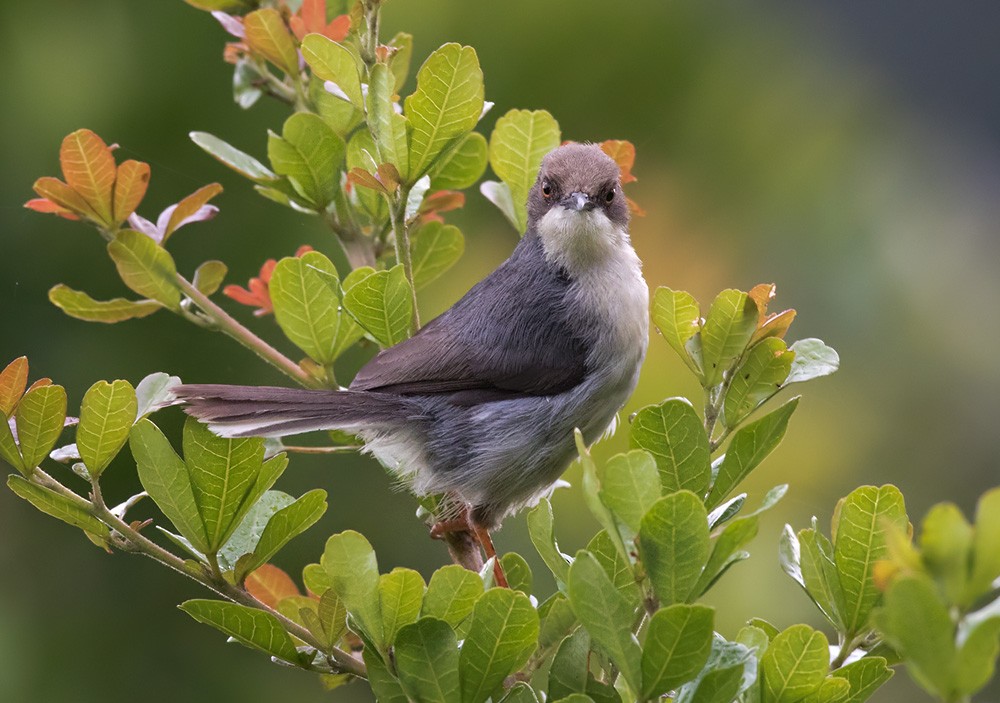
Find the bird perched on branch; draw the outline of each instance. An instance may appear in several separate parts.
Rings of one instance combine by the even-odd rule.
[[[528,230],[508,260],[414,336],[376,355],[359,373],[346,391],[216,385],[182,385],[174,393],[187,403],[186,411],[223,436],[280,436],[316,430],[342,429],[362,437],[367,451],[408,482],[417,494],[443,493],[467,507],[468,527],[478,535],[488,556],[493,556],[488,534],[505,516],[545,494],[577,455],[573,429],[579,428],[587,445],[597,440],[609,427],[635,387],[648,342],[648,290],[628,234],[629,213],[617,164],[596,145],[566,144],[547,154],[528,197]]]

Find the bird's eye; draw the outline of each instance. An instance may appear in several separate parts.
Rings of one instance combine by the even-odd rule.
[[[614,199],[615,195],[615,191],[616,190],[612,189],[605,195],[606,202],[611,203]]]
[[[551,185],[548,181],[544,181],[542,185],[542,191],[543,195],[547,198],[552,195],[552,189]]]

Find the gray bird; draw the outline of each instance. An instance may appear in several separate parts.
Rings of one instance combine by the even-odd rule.
[[[577,455],[573,433],[579,427],[588,446],[608,430],[636,385],[648,340],[648,290],[628,234],[629,213],[617,164],[596,145],[566,144],[547,154],[527,199],[527,231],[507,261],[411,338],[381,352],[360,370],[347,391],[216,385],[182,385],[174,393],[187,403],[186,411],[223,436],[281,436],[315,430],[343,429],[364,439],[365,450],[406,481],[418,495],[444,493],[469,506],[472,526],[477,532],[497,526],[504,517],[544,495]]]

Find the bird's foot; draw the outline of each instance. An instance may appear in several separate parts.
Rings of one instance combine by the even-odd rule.
[[[470,508],[466,508],[463,512],[461,517],[437,521],[430,529],[430,536],[435,539],[446,539],[449,534],[458,533],[468,533],[474,536],[475,540],[481,548],[487,559],[493,558],[493,569],[495,582],[499,587],[509,588],[506,577],[497,555],[488,529],[477,524],[472,517],[472,512]]]

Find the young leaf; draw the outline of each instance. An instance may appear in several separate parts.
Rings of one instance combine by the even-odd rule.
[[[473,129],[478,121],[483,108],[483,76],[475,50],[455,43],[444,45],[431,54],[417,73],[417,90],[405,101],[405,113],[411,124],[410,145],[410,166],[409,181],[414,182],[424,174],[436,158],[452,140]]]
[[[379,63],[372,67],[367,102],[370,128],[379,153],[379,163],[388,163],[395,166],[401,178],[405,181],[409,170],[409,155],[407,141],[407,119],[395,111],[393,99],[394,91],[394,78],[386,64]]]
[[[105,541],[111,536],[109,528],[92,515],[83,507],[69,498],[55,492],[32,483],[17,475],[9,475],[7,485],[15,494],[31,503],[36,508],[49,515],[78,528]]]
[[[977,503],[975,530],[973,538],[973,553],[972,569],[969,581],[969,592],[965,602],[973,601],[990,590],[990,586],[1000,575],[1000,488],[995,488],[983,494]]]
[[[483,703],[507,676],[526,663],[536,644],[539,628],[539,618],[528,597],[519,592],[499,588],[489,590],[476,602],[469,631],[462,646],[459,665],[462,685],[462,702],[467,703]]]
[[[331,202],[340,186],[337,174],[346,152],[345,142],[316,114],[299,112],[289,117],[284,124],[281,137],[269,132],[268,141],[268,155],[275,173],[288,177],[298,195],[305,199],[306,205],[322,210]]]
[[[704,373],[703,385],[707,388],[715,386],[722,378],[722,374],[737,357],[741,355],[753,334],[758,320],[758,311],[755,303],[746,293],[733,289],[728,289],[720,293],[713,302],[701,331],[702,359],[702,366]]]
[[[136,462],[139,479],[151,498],[179,532],[201,553],[209,552],[204,523],[198,509],[187,467],[184,462],[175,452],[160,430],[149,419],[140,419],[131,429],[129,440],[130,449]]]
[[[714,610],[708,606],[676,604],[656,612],[650,620],[642,657],[643,699],[656,698],[692,679],[699,673],[707,660],[712,648],[714,621]]]
[[[517,231],[521,233],[517,211],[509,186],[506,183],[494,181],[484,181],[480,186],[480,191],[483,196],[497,207]]]
[[[425,589],[424,581],[418,572],[408,569],[396,567],[391,573],[381,575],[379,581],[379,596],[384,636],[387,644],[393,643],[400,628],[418,621]]]
[[[527,561],[519,554],[515,552],[510,552],[503,555],[500,560],[501,566],[508,582],[508,586],[511,590],[518,591],[530,596],[532,592],[533,580],[533,575]]]
[[[248,13],[243,21],[247,43],[253,51],[261,55],[284,72],[293,75],[298,73],[298,54],[294,40],[278,10],[271,8],[267,8]]]
[[[293,597],[301,597],[297,586],[288,574],[276,566],[266,564],[253,571],[247,576],[245,584],[246,590],[255,598],[269,607],[276,609],[281,602]]]
[[[720,504],[736,486],[740,483],[765,459],[781,440],[785,432],[789,418],[797,406],[799,398],[794,397],[763,417],[743,427],[735,433],[721,463],[718,475],[706,501],[707,507],[711,509]]]
[[[578,455],[583,471],[583,477],[582,482],[585,502],[591,512],[605,530],[624,560],[629,561],[629,551],[625,546],[614,517],[602,501],[600,496],[601,488],[595,464],[584,441],[581,431],[576,428],[574,435]]]
[[[145,163],[133,160],[125,160],[118,168],[113,193],[113,222],[122,223],[134,212],[145,196],[150,177],[150,166]]]
[[[538,653],[544,655],[553,647],[559,644],[578,624],[576,617],[568,600],[563,593],[556,593],[539,606],[540,626],[538,642]]]
[[[9,418],[13,416],[14,409],[25,391],[28,375],[28,357],[22,356],[10,362],[0,374],[0,411]]]
[[[223,262],[216,260],[210,260],[201,264],[196,270],[193,279],[193,285],[203,294],[207,296],[213,295],[219,288],[224,280],[228,270],[227,266]]]
[[[850,695],[842,703],[863,703],[870,698],[874,692],[894,675],[894,671],[887,666],[887,662],[883,657],[866,656],[859,660],[830,672],[832,676],[846,679],[850,685]]]
[[[700,311],[697,301],[688,292],[676,291],[661,285],[654,293],[652,304],[652,320],[659,332],[692,371],[700,376],[701,370],[689,353],[686,346],[689,340],[699,331],[700,321]]]
[[[459,652],[454,632],[445,621],[430,617],[426,617],[402,628],[397,636],[394,651],[399,681],[410,700],[426,703],[459,703],[463,700],[459,674]]]
[[[876,561],[886,557],[885,525],[890,524],[905,531],[908,524],[903,496],[895,486],[886,485],[881,487],[865,486],[856,489],[846,497],[840,509],[834,546],[834,557],[845,599],[844,624],[849,635],[859,634],[866,626],[870,612],[881,596],[871,576]]]
[[[43,177],[36,180],[33,186],[33,190],[42,197],[41,201],[29,201],[25,206],[40,212],[53,212],[69,219],[76,219],[80,216],[99,224],[106,224],[84,197],[70,186],[57,178],[51,177]]]
[[[783,340],[771,336],[752,347],[740,365],[733,373],[733,377],[724,400],[722,420],[727,427],[734,427],[760,405],[777,393],[788,376],[795,354],[787,349]]]
[[[292,539],[302,533],[318,521],[326,511],[326,492],[320,489],[315,489],[306,493],[289,505],[278,510],[267,522],[253,551],[253,558],[244,568],[250,570],[257,568],[267,562]]]
[[[548,678],[547,700],[560,700],[575,694],[588,694],[592,701],[622,700],[610,687],[597,681],[589,670],[591,654],[591,639],[585,628],[579,628],[561,643],[553,659]]]
[[[441,222],[431,221],[421,226],[413,235],[411,242],[411,257],[414,285],[418,290],[439,277],[456,263],[461,257],[464,251],[464,238],[460,230],[453,225],[445,225]]]
[[[66,413],[67,400],[64,388],[58,385],[46,385],[29,388],[16,407],[16,422],[19,447],[24,469],[29,472],[35,467],[49,454],[63,430]]]
[[[538,505],[528,513],[527,520],[529,535],[536,550],[543,561],[555,577],[558,584],[562,585],[567,582],[571,559],[560,551],[553,532],[554,519],[551,505],[547,499],[542,499]]]
[[[818,339],[810,338],[796,341],[788,348],[796,354],[791,365],[790,372],[784,385],[806,381],[834,373],[839,367],[839,356],[836,351]]]
[[[0,411],[0,457],[14,468],[23,474],[27,474],[32,467],[25,467],[18,447],[12,434],[10,422],[5,414]]]
[[[334,362],[341,314],[337,285],[330,285],[320,272],[324,272],[335,278],[336,270],[331,262],[320,254],[309,253],[304,257],[287,257],[278,262],[273,271],[269,285],[269,290],[276,320],[287,337],[317,363],[327,365]]]
[[[236,576],[234,580],[238,581],[248,572],[261,565],[249,565],[249,556],[253,553],[268,522],[278,511],[292,504],[294,500],[292,496],[281,491],[267,491],[260,499],[253,504],[225,544],[218,552],[218,561],[223,571],[236,570]]]
[[[442,154],[430,171],[432,190],[462,190],[474,184],[485,173],[488,157],[488,145],[485,137],[477,132],[472,132],[459,139],[455,145]]]
[[[711,652],[705,665],[695,678],[681,687],[674,699],[674,703],[730,703],[742,692],[746,690],[757,680],[757,660],[751,650],[744,646],[735,642],[728,642],[716,635],[713,640]]]
[[[190,139],[212,157],[247,178],[258,183],[268,183],[277,179],[276,175],[256,159],[209,133],[194,131],[189,134]]]
[[[367,636],[380,648],[384,642],[379,591],[379,577],[376,556],[370,544],[362,535],[354,531],[346,531],[329,537],[321,561],[322,566],[330,576],[332,588],[338,595],[354,620]]]
[[[694,593],[700,595],[707,591],[724,570],[731,564],[730,560],[737,551],[757,535],[759,518],[755,516],[746,516],[735,520],[726,525],[715,541],[711,553],[700,578],[694,588]]]
[[[63,173],[68,185],[82,197],[99,217],[103,223],[109,224],[113,223],[113,190],[116,174],[116,166],[110,149],[100,137],[90,130],[80,129],[64,138],[60,151],[60,161]]]
[[[523,233],[526,226],[527,214],[525,205],[529,189],[536,179],[542,158],[560,144],[560,132],[558,122],[546,111],[511,110],[498,120],[491,136],[489,146],[489,158],[492,169],[509,188],[514,205],[517,230]]]
[[[957,653],[953,684],[954,690],[961,695],[969,696],[988,684],[993,677],[997,656],[1000,651],[1000,642],[997,637],[1000,633],[1000,616],[992,615],[962,629],[959,635],[960,646]],[[970,616],[963,625],[968,625],[975,616]]]
[[[108,244],[108,251],[124,283],[132,290],[139,294],[158,301],[172,310],[179,310],[181,297],[176,281],[176,267],[170,254],[146,235],[133,230],[125,230],[118,233],[113,241]]]
[[[634,609],[618,591],[593,555],[581,549],[569,570],[568,591],[573,611],[595,641],[618,667],[633,690],[641,690],[641,649],[631,630],[634,619]]]
[[[633,450],[627,453],[618,454],[610,458],[599,471],[601,499],[617,518],[633,532],[638,532],[641,519],[646,512],[661,495],[660,479],[654,459],[647,451]]]
[[[693,592],[709,555],[709,536],[705,506],[696,495],[688,491],[680,491],[668,495],[657,501],[642,519],[639,535],[640,554],[654,590],[664,605],[685,602],[698,594]]]
[[[136,419],[137,403],[135,391],[127,381],[117,380],[112,383],[101,381],[93,385],[84,396],[81,408],[80,419],[76,433],[76,441],[81,457],[91,477],[97,479],[126,442],[131,428]]]
[[[344,46],[320,34],[315,33],[306,35],[302,42],[302,55],[316,76],[324,81],[331,81],[346,95],[350,103],[359,110],[364,109],[358,63],[354,55]]]
[[[91,322],[114,323],[130,319],[145,317],[164,307],[159,302],[152,300],[141,300],[135,301],[119,298],[105,301],[95,300],[86,293],[72,289],[62,284],[58,284],[48,291],[49,300],[71,317]]]
[[[946,599],[950,602],[960,602],[968,588],[968,575],[974,531],[958,507],[952,503],[945,502],[933,506],[923,519],[920,541],[923,562],[930,574],[942,585]]]
[[[764,690],[768,700],[777,703],[793,703],[818,690],[829,669],[829,643],[824,635],[806,625],[794,625],[781,633],[771,642],[760,663]]]
[[[675,491],[685,489],[700,493],[707,487],[711,476],[709,442],[703,424],[690,402],[684,398],[671,398],[656,406],[648,406],[637,413],[633,421],[630,442],[632,446],[644,449],[653,455],[660,473],[660,480],[665,491]]]
[[[344,297],[344,306],[360,325],[366,329],[382,347],[389,347],[408,337],[413,313],[411,292],[402,265],[398,264],[388,271],[379,271],[365,278],[346,291]]]
[[[636,578],[631,561],[620,552],[606,530],[599,530],[588,544],[586,548],[602,566],[614,585],[632,606],[637,607],[641,604],[642,593]]]
[[[218,210],[212,205],[205,215],[201,212],[208,202],[223,190],[222,186],[216,182],[200,188],[177,203],[171,212],[162,234],[162,244],[166,241],[177,229],[191,221],[210,218]]]
[[[259,650],[284,661],[298,666],[302,666],[302,660],[291,638],[274,615],[270,613],[229,602],[198,599],[186,601],[178,607],[197,621],[212,626],[248,647]]]
[[[421,613],[421,617],[431,617],[443,620],[455,629],[471,613],[475,604],[484,591],[483,582],[476,574],[457,565],[447,565],[435,571],[432,575],[424,597]]]

